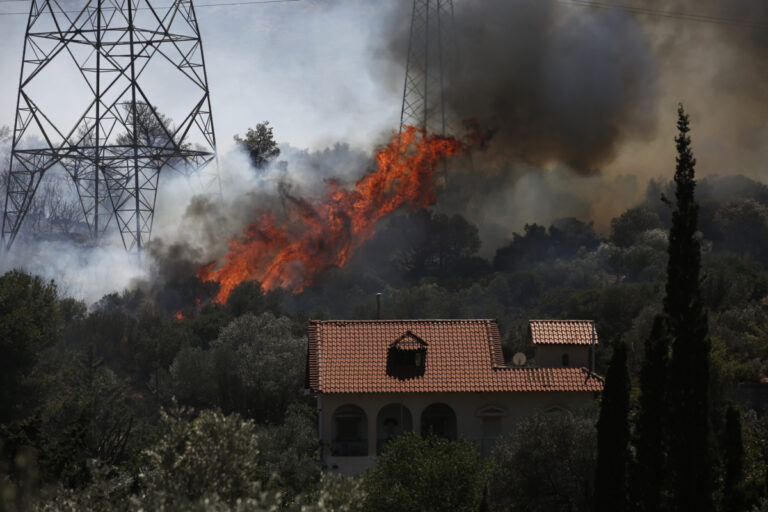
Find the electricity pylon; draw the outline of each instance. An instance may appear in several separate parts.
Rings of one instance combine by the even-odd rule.
[[[74,183],[90,235],[98,240],[114,216],[125,248],[139,253],[150,240],[160,172],[168,168],[188,176],[192,173],[207,173],[218,187],[218,170],[215,164],[216,143],[202,43],[192,0],[170,0],[171,6],[153,6],[149,0],[32,0],[25,36],[1,236],[7,250],[13,244],[44,174],[56,165],[62,166]],[[165,116],[177,113],[178,125]]]
[[[414,0],[412,13],[400,125],[400,132],[405,124],[418,127],[430,132],[444,135],[455,128],[446,110],[444,91],[448,81],[455,73],[457,64],[453,9],[453,0]]]

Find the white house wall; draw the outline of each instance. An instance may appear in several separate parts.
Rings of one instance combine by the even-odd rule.
[[[590,367],[590,347],[587,345],[542,345],[535,348],[535,361],[537,367],[546,368],[557,368],[562,366],[563,355],[567,354],[569,358],[569,367]]]
[[[482,418],[477,414],[486,406],[497,406],[506,411],[501,420],[501,433],[508,431],[517,420],[535,413],[559,409],[574,410],[587,406],[593,402],[593,392],[542,392],[468,393],[357,394],[323,394],[318,396],[319,429],[321,438],[321,460],[330,471],[345,474],[357,474],[375,464],[377,435],[376,429],[378,412],[385,406],[392,403],[400,403],[410,410],[413,420],[413,431],[421,432],[421,415],[425,408],[434,403],[443,403],[452,407],[456,416],[458,437],[478,443],[482,443]],[[368,435],[368,456],[332,456],[330,450],[333,416],[335,408],[349,404],[355,405],[363,409],[367,417]]]

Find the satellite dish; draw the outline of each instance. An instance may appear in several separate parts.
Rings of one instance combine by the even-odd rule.
[[[514,365],[517,366],[522,366],[526,364],[527,359],[524,353],[522,352],[519,352],[515,353],[512,359]]]

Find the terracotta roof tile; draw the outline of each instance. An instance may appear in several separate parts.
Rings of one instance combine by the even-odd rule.
[[[598,343],[597,333],[594,329],[594,323],[590,320],[529,320],[529,330],[530,340],[533,345],[553,345],[557,344],[580,345],[591,345],[594,337],[594,343]]]
[[[476,320],[381,320],[359,321],[311,321],[308,333],[309,340],[307,382],[310,390],[325,393],[415,392],[538,391],[602,391],[603,379],[582,368],[507,368],[504,364],[499,331],[496,320]],[[426,363],[423,375],[410,378],[398,378],[387,374],[387,352],[394,343],[402,341],[406,350],[424,347],[419,342],[426,344]]]

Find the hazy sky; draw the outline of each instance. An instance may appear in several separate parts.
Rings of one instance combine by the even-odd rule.
[[[201,7],[197,10],[205,54],[217,136],[220,147],[224,150],[231,146],[232,137],[261,121],[269,120],[279,141],[288,141],[296,147],[321,148],[343,139],[355,146],[369,148],[371,139],[387,130],[396,129],[399,122],[400,98],[375,82],[370,73],[369,42],[377,40],[382,20],[391,15],[393,3],[361,0],[344,0],[328,1],[309,0],[305,1],[241,6]],[[0,16],[0,125],[12,125],[26,16]],[[81,82],[73,75],[64,75],[66,84],[58,80],[51,84],[60,93],[69,87],[81,89]],[[0,3],[0,12],[20,12],[29,9],[26,2]]]

